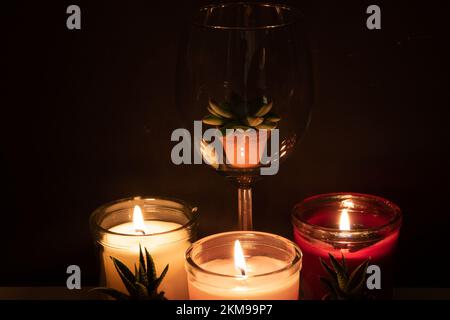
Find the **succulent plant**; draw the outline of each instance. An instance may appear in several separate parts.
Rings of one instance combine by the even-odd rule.
[[[100,287],[91,290],[105,294],[117,300],[167,300],[164,295],[164,292],[158,292],[158,288],[168,271],[168,264],[164,269],[159,277],[157,277],[154,262],[151,256],[145,247],[145,260],[141,247],[139,247],[139,266],[134,265],[134,274],[120,261],[114,257],[110,257],[113,261],[115,268],[119,275],[129,294],[128,295],[118,290],[111,288]]]
[[[344,255],[342,255],[342,261],[340,264],[333,255],[329,254],[331,265],[330,267],[322,258],[319,258],[322,266],[327,273],[329,277],[320,277],[320,280],[328,292],[323,298],[325,300],[364,300],[370,298],[366,284],[367,278],[367,268],[369,263],[369,259],[366,260],[354,269],[350,275]]]
[[[230,99],[227,102],[219,103],[212,99],[209,99],[207,109],[209,114],[202,119],[203,123],[219,127],[221,129],[243,129],[245,130],[250,128],[259,129],[266,129],[268,130],[276,128],[277,124],[282,119],[272,110],[273,102],[268,100],[267,96],[263,96],[251,101],[246,101],[236,94],[232,94]]]

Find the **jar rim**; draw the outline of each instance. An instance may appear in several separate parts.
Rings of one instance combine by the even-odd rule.
[[[303,15],[300,10],[292,6],[286,4],[269,2],[258,2],[238,1],[240,2],[235,2],[215,3],[202,6],[198,8],[197,13],[199,16],[204,11],[235,6],[244,6],[261,7],[281,9],[293,14],[293,16],[289,21],[282,23],[270,24],[266,24],[259,26],[232,26],[217,24],[210,24],[198,22],[198,16],[191,16],[191,24],[195,26],[209,29],[224,30],[247,31],[265,30],[272,29],[280,28],[292,25],[297,23]]]
[[[402,213],[399,207],[392,202],[384,198],[378,196],[361,193],[345,192],[339,192],[335,193],[328,193],[311,196],[296,204],[292,210],[291,215],[293,227],[307,231],[310,234],[320,234],[322,239],[325,235],[332,236],[348,242],[361,242],[361,239],[367,239],[368,234],[389,233],[399,229],[402,221]],[[302,215],[305,211],[305,206],[309,206],[314,207],[319,205],[318,201],[323,200],[323,203],[341,202],[350,199],[354,199],[365,200],[381,206],[386,212],[390,212],[392,215],[386,223],[373,227],[365,227],[348,230],[343,231],[337,228],[327,227],[309,223]],[[369,239],[368,242],[373,241]]]
[[[231,231],[211,235],[203,238],[191,244],[191,245],[187,250],[185,254],[185,260],[187,265],[197,271],[209,275],[232,279],[237,279],[243,276],[219,273],[208,270],[202,267],[196,262],[192,256],[194,250],[206,242],[219,237],[237,235],[249,236],[254,235],[259,236],[263,236],[282,241],[288,244],[294,251],[294,257],[287,265],[279,269],[269,272],[245,276],[246,279],[251,279],[264,277],[284,272],[296,267],[297,265],[301,265],[303,254],[297,244],[288,239],[271,233],[255,231]]]
[[[120,236],[135,237],[139,237],[143,238],[160,236],[176,232],[185,229],[187,229],[196,223],[198,219],[198,208],[191,206],[188,202],[176,198],[160,196],[136,196],[134,197],[129,197],[120,199],[106,203],[94,210],[89,219],[91,227],[103,233]],[[182,206],[182,211],[185,215],[188,221],[179,227],[162,232],[143,234],[131,234],[112,231],[100,225],[101,221],[98,221],[99,216],[106,211],[106,209],[121,203],[143,201],[141,202],[151,201],[155,201],[158,200],[168,201]]]

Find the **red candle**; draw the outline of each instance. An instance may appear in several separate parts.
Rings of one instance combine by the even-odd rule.
[[[315,196],[305,200],[294,207],[292,215],[295,240],[303,252],[302,282],[302,293],[304,299],[322,299],[328,292],[319,278],[328,276],[320,262],[320,257],[331,266],[329,254],[332,254],[339,262],[343,254],[350,272],[369,258],[369,265],[377,265],[381,272],[381,289],[369,290],[372,297],[385,299],[392,297],[392,257],[399,233],[402,218],[400,209],[392,203],[384,199],[375,196],[360,194],[334,193]]]

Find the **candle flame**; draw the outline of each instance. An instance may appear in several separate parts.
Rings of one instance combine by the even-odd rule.
[[[240,272],[242,276],[246,275],[247,268],[245,259],[243,251],[239,240],[235,240],[234,251],[234,256],[235,268]]]
[[[146,230],[144,221],[141,208],[137,205],[135,205],[133,212],[133,227],[135,232],[144,234],[145,235],[146,234]]]
[[[350,221],[347,209],[343,209],[341,212],[339,224],[339,229],[343,231],[350,231]]]

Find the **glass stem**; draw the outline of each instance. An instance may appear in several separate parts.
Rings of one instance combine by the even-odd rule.
[[[253,230],[252,219],[252,191],[250,187],[239,187],[238,192],[238,226],[239,230]]]

